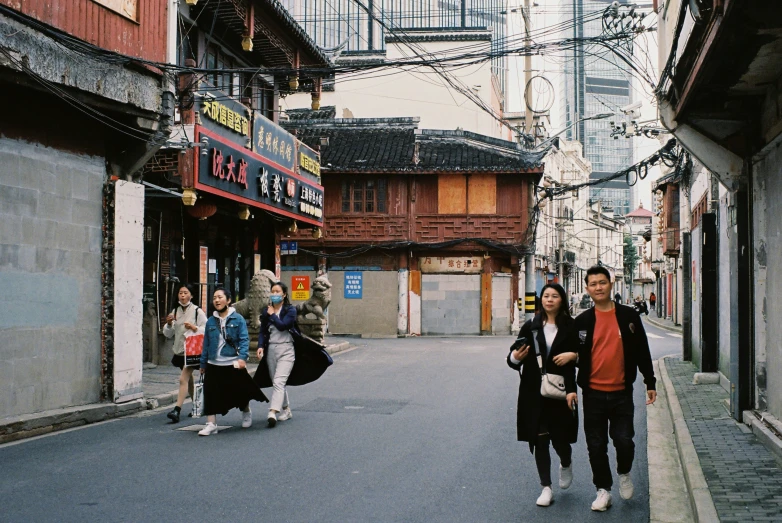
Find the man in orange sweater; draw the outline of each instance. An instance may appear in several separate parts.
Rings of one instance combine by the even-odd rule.
[[[655,380],[647,337],[639,314],[633,308],[612,302],[612,286],[610,274],[604,266],[592,266],[586,273],[587,290],[595,306],[576,317],[572,343],[578,354],[579,369],[577,383],[582,390],[585,434],[597,497],[590,508],[602,512],[611,506],[611,489],[613,481],[608,458],[608,440],[609,434],[616,450],[620,494],[623,499],[630,499],[633,494],[633,485],[630,475],[634,454],[634,409],[632,389],[639,369],[642,373],[647,393],[647,406],[656,401]]]

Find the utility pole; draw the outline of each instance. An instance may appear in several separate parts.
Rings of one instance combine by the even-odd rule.
[[[557,231],[558,237],[559,262],[558,267],[558,278],[560,285],[565,286],[564,275],[565,254],[564,241],[564,228],[566,224],[566,218],[563,211],[564,207],[563,200],[560,200],[559,203]]]
[[[535,260],[534,247],[535,241],[533,237],[532,245],[527,246],[529,252],[525,257],[525,298],[524,302],[525,314],[525,319],[530,320],[534,319],[536,290],[535,289]],[[532,211],[535,205],[535,183],[530,181],[528,193],[528,216],[532,216]],[[528,227],[530,226],[528,219]]]
[[[533,118],[531,106],[531,94],[528,88],[530,84],[532,69],[532,58],[529,50],[531,45],[530,27],[531,23],[531,7],[530,0],[525,0],[522,13],[525,25],[525,30],[524,45],[527,50],[524,57],[525,101],[526,112],[525,113],[525,132],[530,135],[533,135]]]

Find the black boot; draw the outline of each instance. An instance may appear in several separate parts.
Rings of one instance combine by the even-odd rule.
[[[176,407],[168,413],[167,416],[172,422],[173,423],[178,423],[180,420],[180,411],[181,411],[180,407]]]

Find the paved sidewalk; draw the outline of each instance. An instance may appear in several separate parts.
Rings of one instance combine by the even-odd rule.
[[[696,521],[714,521],[714,512],[722,523],[782,521],[782,469],[772,454],[757,438],[747,426],[731,418],[725,405],[729,393],[718,384],[692,384],[694,374],[697,370],[691,363],[675,358],[664,358],[660,363],[662,374],[672,384],[674,391],[667,391],[672,400],[674,423],[679,415],[685,423],[677,435],[685,476],[696,513]],[[694,447],[694,455],[689,455],[687,446]]]

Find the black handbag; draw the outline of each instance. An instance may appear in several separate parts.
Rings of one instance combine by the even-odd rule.
[[[293,339],[295,358],[293,367],[286,384],[292,386],[302,385],[313,382],[322,376],[329,366],[333,365],[333,359],[327,351],[326,346],[301,333],[296,323],[289,331]],[[254,376],[254,381],[260,388],[272,387],[272,381],[268,371],[267,356],[267,351],[265,351]]]

